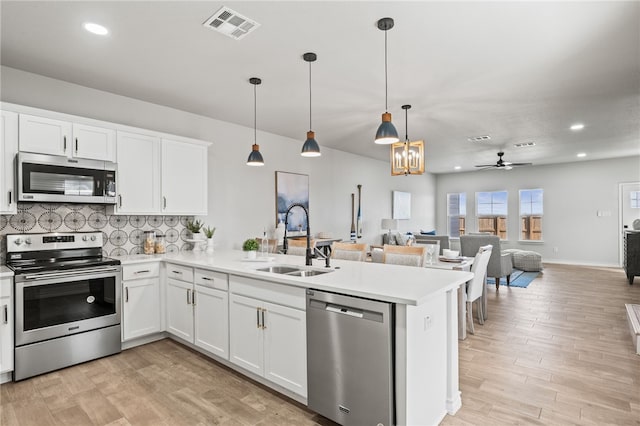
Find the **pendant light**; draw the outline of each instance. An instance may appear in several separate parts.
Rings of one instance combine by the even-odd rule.
[[[402,108],[405,112],[405,141],[392,144],[391,149],[391,174],[394,176],[399,175],[424,174],[424,141],[418,141],[410,142],[408,135],[408,111],[412,105],[403,105]]]
[[[261,78],[252,77],[249,81],[254,87],[254,143],[252,146],[252,150],[248,158],[247,163],[248,166],[264,166],[264,161],[262,156],[259,150],[259,146],[257,143],[257,105],[256,86],[261,84]]]
[[[387,65],[387,31],[394,27],[394,19],[386,17],[388,18],[381,18],[377,23],[378,29],[384,31],[385,37],[385,113],[382,114],[382,122],[376,131],[375,143],[380,144],[391,144],[399,141],[397,130],[391,121],[391,115],[388,111]]]
[[[312,111],[311,70],[311,63],[317,60],[317,56],[315,53],[310,52],[304,54],[303,57],[304,60],[309,63],[309,130],[307,133],[307,138],[302,147],[301,155],[305,157],[314,157],[321,156],[320,148],[315,138],[315,132],[312,131]]]

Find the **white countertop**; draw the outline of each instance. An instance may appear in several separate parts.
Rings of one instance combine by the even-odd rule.
[[[292,265],[304,267],[305,260],[303,256],[269,254],[274,260],[270,262],[242,261],[245,255],[242,251],[230,250],[217,250],[212,256],[201,252],[185,252],[161,255],[136,255],[116,257],[124,265],[154,261],[166,261],[194,267],[215,270],[220,272],[294,286],[335,292],[408,305],[419,305],[436,294],[453,289],[472,278],[473,274],[469,272],[422,268],[366,262],[357,262],[331,259],[331,269],[336,269],[332,272],[310,277],[297,277],[273,273],[256,271],[256,269],[276,264]],[[325,269],[323,260],[315,258],[313,269]]]
[[[7,267],[3,265],[0,265],[0,278],[14,277],[13,276],[14,274],[12,270]]]

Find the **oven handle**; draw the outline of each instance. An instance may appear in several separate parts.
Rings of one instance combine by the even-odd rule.
[[[43,273],[35,274],[28,274],[23,276],[25,280],[33,281],[37,281],[54,279],[71,277],[75,277],[83,275],[87,275],[92,276],[97,274],[101,274],[117,272],[119,271],[119,268],[107,267],[105,268],[98,268],[87,270],[79,270],[64,272]]]

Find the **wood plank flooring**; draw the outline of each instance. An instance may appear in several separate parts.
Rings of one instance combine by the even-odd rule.
[[[544,273],[525,289],[501,287],[499,292],[489,286],[488,305],[489,318],[483,326],[476,323],[476,333],[460,344],[460,376],[463,406],[455,416],[446,416],[442,425],[558,424],[603,425],[640,425],[640,356],[634,354],[625,316],[624,303],[640,303],[640,285],[629,286],[620,269],[547,265]],[[0,425],[331,425],[330,421],[181,345],[168,339],[125,351],[118,355],[90,362],[20,382],[0,385]]]

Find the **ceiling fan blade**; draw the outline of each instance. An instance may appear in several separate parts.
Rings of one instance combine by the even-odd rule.
[[[526,166],[534,164],[532,163],[510,163],[510,165],[515,166]]]
[[[488,165],[475,165],[475,167],[496,167],[496,165],[495,164],[492,164]]]
[[[499,168],[494,165],[487,165],[483,166],[476,166],[474,167],[479,167],[479,170],[485,170]]]

